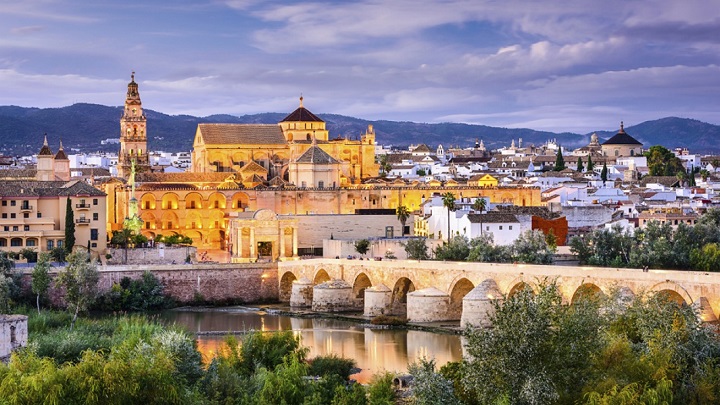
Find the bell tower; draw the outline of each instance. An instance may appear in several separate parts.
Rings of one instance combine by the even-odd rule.
[[[147,147],[146,118],[142,109],[142,104],[138,89],[138,84],[134,81],[135,72],[132,72],[131,81],[128,85],[127,94],[123,114],[120,121],[120,151],[118,157],[118,176],[123,177],[127,177],[130,173],[133,160],[138,172],[146,172],[150,169],[147,151]]]

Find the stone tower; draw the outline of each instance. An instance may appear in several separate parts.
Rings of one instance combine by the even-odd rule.
[[[138,89],[138,85],[134,79],[135,71],[131,76],[131,81],[128,85],[127,93],[124,110],[120,122],[121,131],[120,138],[120,151],[118,157],[118,176],[125,177],[129,175],[132,162],[136,161],[136,168],[138,172],[145,172],[150,170],[147,149],[147,138],[146,125],[147,121],[142,109],[142,104]]]
[[[45,134],[44,141],[43,145],[37,156],[37,170],[36,179],[40,181],[51,181],[55,180],[53,163],[54,157],[53,153],[49,147],[47,139],[47,134]]]
[[[53,170],[55,179],[65,181],[70,181],[70,162],[68,157],[64,151],[61,139],[59,149],[53,160]]]

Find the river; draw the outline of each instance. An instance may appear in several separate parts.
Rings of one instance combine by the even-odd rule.
[[[342,357],[354,359],[361,371],[353,376],[359,382],[368,383],[374,373],[382,371],[403,372],[407,370],[408,363],[422,357],[435,358],[438,368],[450,361],[459,361],[462,357],[461,341],[458,335],[399,329],[374,329],[362,327],[358,323],[322,318],[303,318],[279,315],[240,307],[194,310],[190,311],[180,310],[166,311],[160,315],[163,320],[183,327],[192,333],[199,333],[197,340],[199,350],[207,361],[224,341],[223,335],[204,335],[203,332],[247,331],[251,330],[270,331],[291,330],[301,338],[301,344],[309,349],[309,358],[321,355],[335,354]]]

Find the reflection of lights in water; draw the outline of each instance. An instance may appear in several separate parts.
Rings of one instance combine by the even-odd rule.
[[[264,315],[263,317],[260,317],[261,324],[261,328],[260,330],[264,332],[265,331],[266,331],[265,319]]]
[[[325,340],[325,352],[328,353],[332,353],[333,351],[333,346],[332,337],[330,334]]]

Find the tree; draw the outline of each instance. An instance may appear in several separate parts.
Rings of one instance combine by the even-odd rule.
[[[404,236],[405,234],[405,230],[406,222],[410,215],[410,212],[406,206],[402,205],[399,205],[396,210],[396,214],[398,219],[402,225],[402,230],[401,235]]]
[[[11,296],[12,294],[12,287],[13,281],[11,277],[8,277],[1,273],[0,274],[0,314],[7,314],[11,312],[12,302]]]
[[[446,236],[448,241],[449,241],[451,237],[450,230],[450,213],[456,210],[455,197],[452,192],[448,192],[443,195],[442,199],[443,205],[447,210],[447,229],[448,231]]]
[[[607,181],[608,171],[607,167],[606,162],[604,162],[600,177],[604,184]]]
[[[660,145],[656,145],[650,147],[645,153],[647,160],[649,171],[649,175],[654,176],[675,176],[680,171],[685,172],[685,169],[680,159],[672,152],[666,148]]]
[[[72,201],[70,197],[68,197],[66,206],[65,227],[65,248],[66,254],[70,254],[74,248],[75,242],[75,229],[74,214],[72,206]]]
[[[421,237],[419,238],[412,238],[402,244],[404,247],[408,259],[413,260],[429,260],[428,249],[426,242],[426,238]]]
[[[496,246],[494,243],[494,239],[492,233],[490,234],[485,234],[472,239],[469,243],[469,252],[467,257],[467,261],[476,262],[492,262],[497,263],[512,262],[512,254],[511,250],[504,246]]]
[[[704,246],[700,249],[693,249],[690,254],[690,257],[692,268],[700,271],[713,272],[720,270],[720,247],[715,243],[711,243]]]
[[[706,169],[702,169],[699,173],[703,182],[706,182],[707,180],[710,176],[710,172]]]
[[[443,245],[437,246],[434,253],[437,260],[458,261],[463,261],[467,260],[470,250],[467,237],[460,235],[451,238],[445,243]]]
[[[588,158],[586,170],[589,172],[593,170],[594,166],[593,162],[592,161],[591,155],[588,155]]]
[[[94,300],[98,291],[99,271],[98,273],[96,261],[88,262],[88,253],[81,249],[68,255],[66,268],[58,274],[56,281],[56,285],[65,289],[65,300],[68,307],[74,314],[71,323],[71,331],[80,311],[86,311]]]
[[[554,250],[547,243],[544,233],[539,230],[528,230],[520,235],[513,243],[513,248],[514,259],[522,263],[541,264],[548,264],[552,263]]]
[[[485,199],[480,197],[475,199],[472,206],[473,210],[480,212],[486,211],[486,207],[487,203]]]
[[[582,159],[581,157],[578,157],[577,166],[577,171],[581,173],[585,170],[584,169]]]
[[[560,171],[565,169],[566,167],[565,168],[564,158],[562,152],[562,147],[558,146],[558,150],[557,152],[555,164],[553,170],[556,171]]]
[[[360,255],[364,255],[368,252],[370,245],[370,241],[367,239],[361,239],[356,241],[354,245],[355,249]]]
[[[433,405],[437,404],[448,405],[460,405],[460,402],[454,394],[453,383],[438,372],[436,372],[434,359],[428,360],[422,357],[418,362],[410,364],[407,371],[413,376],[412,393],[414,400],[413,404],[422,405]]]
[[[39,253],[38,260],[33,269],[31,287],[33,293],[36,294],[36,302],[38,313],[40,313],[40,303],[41,297],[45,295],[49,289],[51,280],[49,275],[50,261],[50,255],[47,253]]]
[[[388,158],[387,154],[386,154],[379,156],[379,176],[382,177],[386,177],[388,173],[392,170],[392,165],[388,162]]]
[[[416,172],[417,175],[423,177],[427,175],[427,174],[426,170],[421,168],[422,169],[418,169]]]

